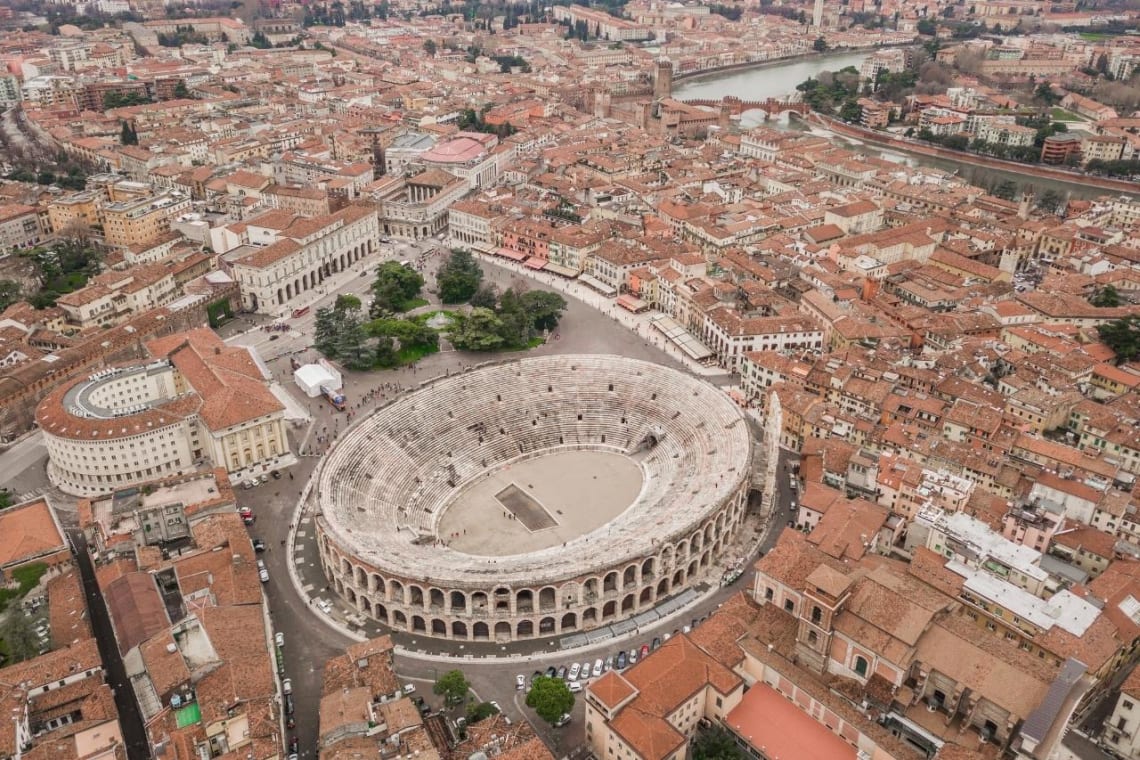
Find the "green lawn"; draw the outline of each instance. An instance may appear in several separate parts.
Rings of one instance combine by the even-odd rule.
[[[439,352],[438,344],[435,346],[410,346],[405,348],[401,348],[397,353],[398,360],[400,366],[407,365],[418,361],[428,355]]]
[[[1111,34],[1102,32],[1078,32],[1079,37],[1086,41],[1097,42],[1105,39],[1109,39],[1115,36]]]
[[[1059,107],[1055,107],[1051,109],[1051,116],[1054,121],[1067,122],[1082,122],[1087,121],[1085,118],[1075,113]]]
[[[403,302],[401,311],[406,312],[426,305],[429,303],[426,299],[419,297]]]

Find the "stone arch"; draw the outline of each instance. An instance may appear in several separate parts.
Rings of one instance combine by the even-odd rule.
[[[518,638],[527,637],[533,637],[534,633],[534,628],[533,621],[527,619],[519,621],[516,630]]]
[[[663,578],[659,583],[657,587],[657,598],[659,599],[668,594],[670,589],[670,582],[668,578]]]
[[[512,637],[512,630],[509,622],[502,621],[495,624],[495,638],[499,641],[510,641]]]
[[[583,627],[596,625],[598,619],[597,608],[591,607],[583,611],[582,616],[582,623]]]
[[[522,614],[529,613],[534,611],[534,595],[532,590],[528,589],[521,589],[516,593],[515,602],[515,608],[517,613]]]
[[[476,640],[485,640],[489,639],[489,628],[486,622],[477,622],[472,625],[473,638]]]
[[[472,611],[477,613],[481,611],[486,611],[488,607],[488,598],[486,593],[481,591],[472,593],[471,598],[471,607]]]
[[[416,584],[412,584],[408,587],[409,593],[409,605],[413,607],[422,609],[424,606],[424,593],[422,587]]]
[[[685,580],[685,574],[684,570],[678,569],[674,574],[672,584],[675,587],[679,586],[683,584]]]
[[[639,599],[639,604],[643,607],[652,603],[653,599],[653,590],[651,586],[647,586],[642,589]]]
[[[405,593],[403,584],[398,580],[394,579],[390,579],[388,583],[388,600],[393,602],[404,603],[405,599]]]
[[[626,595],[622,601],[621,610],[623,614],[634,610],[636,597],[632,593]]]
[[[603,605],[602,614],[603,621],[616,615],[617,605],[616,600],[609,600]]]
[[[547,612],[556,610],[556,589],[550,585],[541,589],[539,593],[539,605],[540,611]]]
[[[625,568],[623,572],[622,583],[623,589],[627,589],[635,585],[637,580],[637,564],[631,564]]]
[[[509,612],[510,608],[510,603],[511,593],[509,589],[505,587],[499,587],[494,590],[495,608],[495,612]]]
[[[588,578],[583,585],[584,595],[584,599],[588,602],[597,598],[599,591],[599,579],[596,577]]]
[[[357,602],[357,596],[353,588],[347,587],[345,590],[345,596],[351,605],[356,606]]]
[[[465,623],[461,621],[454,621],[452,624],[452,637],[459,639],[467,639],[468,636],[467,627]]]
[[[359,604],[362,612],[370,616],[373,614],[372,603],[365,595],[361,594],[359,597]]]
[[[709,566],[712,553],[712,549],[707,549],[702,555],[700,561],[700,568],[706,568]]]
[[[539,623],[539,635],[550,635],[555,633],[556,627],[555,618],[547,616],[541,619]]]
[[[696,574],[699,566],[698,560],[695,557],[690,563],[687,570],[686,577],[691,580]]]
[[[353,583],[359,588],[367,588],[367,572],[361,567],[355,567],[353,573]]]
[[[421,616],[417,615],[412,617],[412,632],[426,632],[426,624],[424,618]]]
[[[352,567],[348,560],[342,557],[340,560],[341,566],[341,574],[346,576],[351,575],[352,571]]]
[[[713,540],[714,525],[710,522],[705,526],[704,535],[704,542],[707,543]]]
[[[641,569],[643,581],[649,578],[654,574],[654,567],[655,559],[651,557],[643,561]]]
[[[577,629],[577,617],[575,613],[571,612],[562,616],[561,623],[561,631],[565,632]]]
[[[433,618],[431,622],[431,631],[432,635],[443,636],[447,636],[447,625],[444,620],[437,618]]]
[[[393,627],[397,627],[401,629],[407,629],[408,625],[408,621],[405,613],[399,610],[394,610],[392,614],[391,623]]]
[[[369,584],[369,591],[386,595],[387,585],[383,578],[378,574],[373,573],[371,576]]]
[[[450,609],[452,613],[465,613],[467,609],[467,598],[464,592],[457,590],[453,590],[450,594]]]
[[[607,573],[604,579],[603,586],[603,592],[607,592],[616,591],[618,587],[618,574],[616,571],[612,571]]]
[[[434,587],[429,589],[429,605],[432,610],[443,610],[445,606],[445,597],[444,592],[440,589]]]
[[[662,572],[667,571],[674,561],[675,555],[675,551],[674,546],[670,545],[665,547],[661,553],[660,560],[660,565]]]
[[[374,605],[373,613],[373,617],[386,624],[389,622],[389,614],[385,605],[378,602]]]

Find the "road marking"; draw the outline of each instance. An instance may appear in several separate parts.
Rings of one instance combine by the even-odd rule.
[[[307,584],[303,586],[302,587],[302,591],[306,593],[314,589],[316,585],[312,584]]]
[[[304,558],[300,556],[296,556],[294,559],[295,564],[303,564],[304,562]]]
[[[306,536],[307,535],[306,531],[301,530],[297,530],[295,534],[297,538],[302,538]]]

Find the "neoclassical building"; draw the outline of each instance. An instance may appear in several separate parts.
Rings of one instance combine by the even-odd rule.
[[[314,514],[322,564],[331,585],[351,606],[395,629],[448,639],[508,641],[586,631],[647,615],[664,602],[683,606],[687,589],[702,581],[718,582],[729,545],[744,520],[751,481],[752,438],[740,409],[724,394],[692,376],[654,364],[615,356],[563,355],[504,362],[432,381],[361,420],[343,434],[308,484],[303,500]],[[618,488],[625,494],[605,512],[603,502]]]
[[[49,456],[49,477],[64,492],[86,497],[111,492],[131,485],[211,467],[224,467],[236,481],[293,463],[284,426],[284,407],[268,388],[267,377],[248,349],[227,346],[208,327],[155,339],[146,345],[151,359],[107,368],[64,384],[43,399],[35,412]]]

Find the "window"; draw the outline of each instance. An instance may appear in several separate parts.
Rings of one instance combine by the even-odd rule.
[[[866,676],[867,674],[869,664],[867,660],[861,656],[857,656],[855,660],[855,672],[860,676]]]
[[[1122,705],[1124,710],[1131,710],[1133,706],[1132,702],[1128,700],[1123,700]]]
[[[787,599],[789,600],[785,600],[784,609],[789,612],[794,612],[795,609],[793,600]]]

